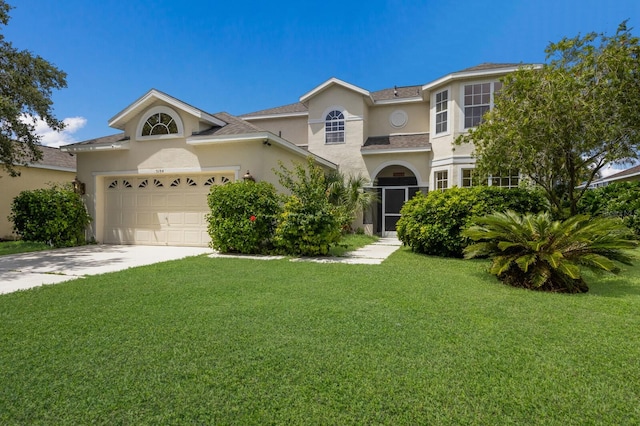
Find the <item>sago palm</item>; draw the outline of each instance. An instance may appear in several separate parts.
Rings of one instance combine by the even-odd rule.
[[[638,243],[633,238],[633,233],[618,220],[591,217],[582,215],[574,216],[564,221],[554,221],[548,213],[520,215],[509,210],[505,213],[498,213],[475,219],[473,224],[462,234],[477,242],[464,249],[465,258],[482,257],[490,257],[493,261],[489,272],[509,285],[533,289],[562,292],[587,292],[588,288],[581,275],[581,266],[596,271],[620,272],[616,262],[630,264],[632,259],[624,250],[636,247]]]

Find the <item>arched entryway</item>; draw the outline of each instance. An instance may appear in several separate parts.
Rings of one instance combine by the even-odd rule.
[[[426,193],[429,188],[417,186],[419,179],[413,171],[404,165],[396,164],[392,165],[388,165],[378,171],[373,181],[374,185],[369,189],[377,193],[377,201],[371,208],[365,220],[368,223],[373,226],[373,233],[378,235],[385,236],[395,235],[397,222],[400,218],[400,211],[405,202],[411,198],[419,191]]]

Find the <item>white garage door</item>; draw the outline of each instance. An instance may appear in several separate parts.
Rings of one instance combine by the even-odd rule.
[[[221,174],[208,174],[210,175],[132,176],[109,177],[105,179],[105,220],[104,237],[105,243],[114,244],[165,245],[196,246],[207,246],[210,240],[207,231],[206,213],[208,213],[207,196],[212,185],[223,184],[232,180],[233,176]]]

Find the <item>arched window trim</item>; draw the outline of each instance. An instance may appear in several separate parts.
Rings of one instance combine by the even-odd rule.
[[[174,138],[184,136],[184,129],[182,121],[179,115],[171,108],[164,106],[156,106],[145,112],[139,122],[136,133],[138,140],[152,140]],[[162,113],[166,114],[172,118],[176,125],[177,129],[177,133],[156,135],[141,136],[145,124],[150,117]]]
[[[325,128],[325,144],[342,144],[346,143],[346,113],[343,107],[334,106],[325,110],[323,117]]]

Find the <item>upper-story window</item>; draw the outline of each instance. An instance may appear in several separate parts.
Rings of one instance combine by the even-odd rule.
[[[179,116],[175,111],[168,107],[162,106],[157,106],[149,110],[141,119],[138,125],[138,135],[144,139],[151,139],[167,137],[183,136],[183,125]]]
[[[502,87],[502,82],[489,82],[485,83],[464,85],[464,98],[463,102],[464,108],[464,129],[477,126],[482,120],[483,115],[491,109],[493,105],[493,99],[494,93],[500,91]]]
[[[440,92],[435,95],[435,106],[436,110],[435,117],[435,134],[447,132],[448,128],[448,90],[443,90],[445,91]]]
[[[148,117],[142,128],[141,136],[148,136],[168,134],[178,134],[178,127],[173,117],[166,113],[157,113]]]
[[[345,120],[343,112],[337,110],[333,110],[326,115],[325,122],[325,141],[327,144],[334,143],[345,143]]]

